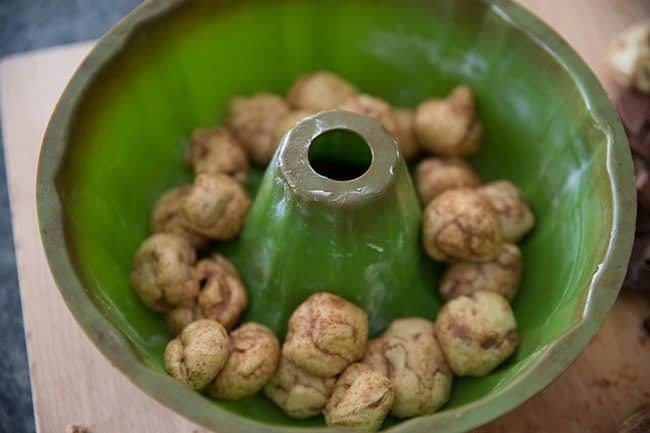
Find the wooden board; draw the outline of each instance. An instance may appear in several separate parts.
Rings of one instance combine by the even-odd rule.
[[[36,162],[41,139],[51,111],[66,82],[91,45],[78,44],[13,57],[0,63],[0,100],[14,233],[37,426],[39,432],[62,432],[67,424],[79,424],[90,428],[92,433],[198,433],[204,430],[166,409],[145,395],[110,365],[85,336],[67,310],[49,273],[39,237],[34,199]],[[622,419],[643,402],[650,402],[650,337],[642,331],[641,322],[650,312],[650,300],[625,294],[617,303],[601,331],[572,367],[549,387],[519,408],[490,424],[476,430],[483,433],[511,432],[552,433],[614,432]],[[611,93],[617,90],[608,79],[602,58],[603,48],[613,35],[628,24],[650,15],[650,3],[646,0],[529,0],[524,2],[558,29],[593,67]]]

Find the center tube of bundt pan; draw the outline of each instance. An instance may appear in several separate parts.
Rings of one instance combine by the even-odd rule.
[[[374,119],[344,111],[326,111],[304,119],[284,136],[263,180],[244,227],[231,255],[248,287],[250,302],[247,319],[262,322],[283,336],[289,316],[298,305],[314,292],[324,291],[337,294],[362,307],[369,314],[371,333],[380,331],[392,318],[409,315],[432,316],[439,306],[433,290],[437,267],[423,255],[420,243],[421,208],[406,165],[392,136]]]
[[[289,186],[297,196],[308,202],[318,202],[330,208],[347,207],[370,202],[384,196],[395,182],[397,169],[400,159],[398,147],[393,138],[380,123],[368,117],[344,111],[326,111],[301,121],[283,137],[277,157],[281,172]],[[359,176],[350,179],[345,175],[354,173],[359,168]]]

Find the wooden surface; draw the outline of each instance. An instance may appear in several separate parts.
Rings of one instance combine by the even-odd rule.
[[[68,79],[91,45],[81,44],[17,56],[0,63],[0,102],[17,259],[37,424],[40,432],[63,432],[67,424],[79,424],[90,428],[92,433],[199,433],[202,429],[169,411],[142,393],[108,363],[83,334],[66,308],[48,270],[38,232],[34,197],[36,160],[44,129],[55,102]],[[641,321],[650,314],[650,300],[626,294],[618,301],[609,318],[591,344],[573,365],[549,387],[519,408],[490,424],[475,431],[485,433],[542,433],[615,432],[622,419],[644,402],[650,403],[650,337],[642,331]],[[650,0],[529,0],[523,2],[563,34],[595,70],[611,94],[617,91],[608,79],[603,58],[603,48],[613,35],[628,24],[650,16]]]
[[[59,48],[17,57],[0,64],[0,97],[9,189],[16,251],[37,428],[40,433],[63,433],[66,425],[79,424],[90,428],[92,433],[189,433],[204,431],[180,416],[176,416],[140,391],[123,375],[113,368],[92,344],[71,316],[51,277],[38,232],[35,202],[35,177],[37,157],[44,129],[60,93],[90,45],[86,44]]]

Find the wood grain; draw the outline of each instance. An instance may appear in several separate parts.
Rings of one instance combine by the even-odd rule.
[[[112,367],[92,344],[74,320],[64,303],[50,274],[39,236],[34,195],[37,156],[47,121],[63,88],[92,44],[83,44],[57,48],[15,57],[0,64],[0,97],[9,189],[17,260],[37,428],[40,433],[63,433],[66,425],[76,424],[88,427],[92,433],[186,433],[203,431],[187,420],[170,412],[130,383],[126,377]]]
[[[65,306],[49,272],[39,238],[34,197],[35,185],[35,169],[39,147],[48,118],[66,82],[91,45],[79,44],[16,56],[0,63],[0,100],[15,242],[37,424],[39,432],[63,432],[67,424],[79,424],[90,428],[92,433],[195,433],[203,430],[150,399],[113,368],[85,337]],[[650,402],[650,337],[642,331],[641,322],[650,312],[650,301],[626,293],[616,304],[610,316],[590,345],[570,368],[548,388],[511,413],[475,431],[485,433],[509,432],[544,433],[614,432],[622,419],[643,402]],[[522,2],[556,28],[577,50],[596,72],[612,96],[618,90],[609,80],[603,57],[604,48],[613,35],[629,24],[650,16],[650,2],[646,0],[530,0]]]
[[[642,329],[643,318],[650,316],[650,299],[626,292],[619,298],[607,320],[588,347],[567,371],[543,391],[512,412],[483,427],[476,429],[474,433],[615,433],[623,420],[643,404],[650,404],[650,336]]]

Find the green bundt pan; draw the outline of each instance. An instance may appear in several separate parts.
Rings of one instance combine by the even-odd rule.
[[[437,414],[405,421],[387,420],[384,429],[397,432],[461,432],[501,415],[543,388],[571,363],[600,326],[618,293],[630,253],[636,208],[631,160],[623,131],[612,105],[593,74],[559,36],[519,6],[505,0],[281,0],[272,2],[260,0],[146,1],[104,37],[80,67],[61,98],[46,133],[39,162],[37,199],[41,233],[52,272],[72,313],[100,350],[143,391],[190,419],[219,432],[302,432],[326,430],[321,418],[304,421],[290,420],[262,396],[239,402],[214,402],[170,379],[162,368],[162,353],[168,337],[161,317],[145,309],[127,283],[133,254],[148,232],[148,215],[155,200],[163,191],[192,179],[182,159],[192,129],[221,122],[229,97],[263,90],[283,94],[300,73],[329,68],[355,83],[361,90],[410,107],[431,96],[442,96],[459,83],[469,83],[476,91],[480,116],[486,127],[482,150],[472,161],[483,179],[510,178],[525,191],[539,222],[522,245],[526,265],[522,288],[513,305],[519,324],[521,345],[513,357],[488,377],[455,380],[451,401]],[[299,253],[296,242],[309,247],[303,236],[326,236],[315,222],[313,231],[295,221],[310,221],[294,211],[268,215],[283,195],[270,186],[279,169],[277,155],[239,241],[218,247],[238,264],[249,287],[251,304],[246,318],[267,323],[282,335],[290,310],[311,290],[326,289],[354,299],[369,311],[373,333],[394,317],[411,314],[434,318],[440,303],[434,289],[439,267],[413,250],[417,235],[412,228],[420,217],[403,163],[396,162],[403,191],[397,194],[389,218],[372,219],[372,208],[360,210],[368,217],[355,219],[359,231],[340,226],[330,245],[332,255],[358,248],[349,261],[318,261],[324,251]],[[381,253],[355,246],[355,235],[383,233]],[[405,269],[360,271],[354,263],[367,264],[375,261],[397,264],[412,256]],[[390,281],[391,287],[346,285],[346,273],[370,281]],[[320,213],[313,202],[308,215],[323,218],[336,207],[326,203]],[[247,187],[256,194],[263,173],[253,170]],[[264,259],[287,272],[259,274]],[[393,242],[390,237],[402,232],[405,243]],[[266,292],[265,281],[280,289]],[[302,285],[286,290],[285,281]],[[345,151],[336,157],[355,157]],[[273,230],[262,225],[272,220]]]

